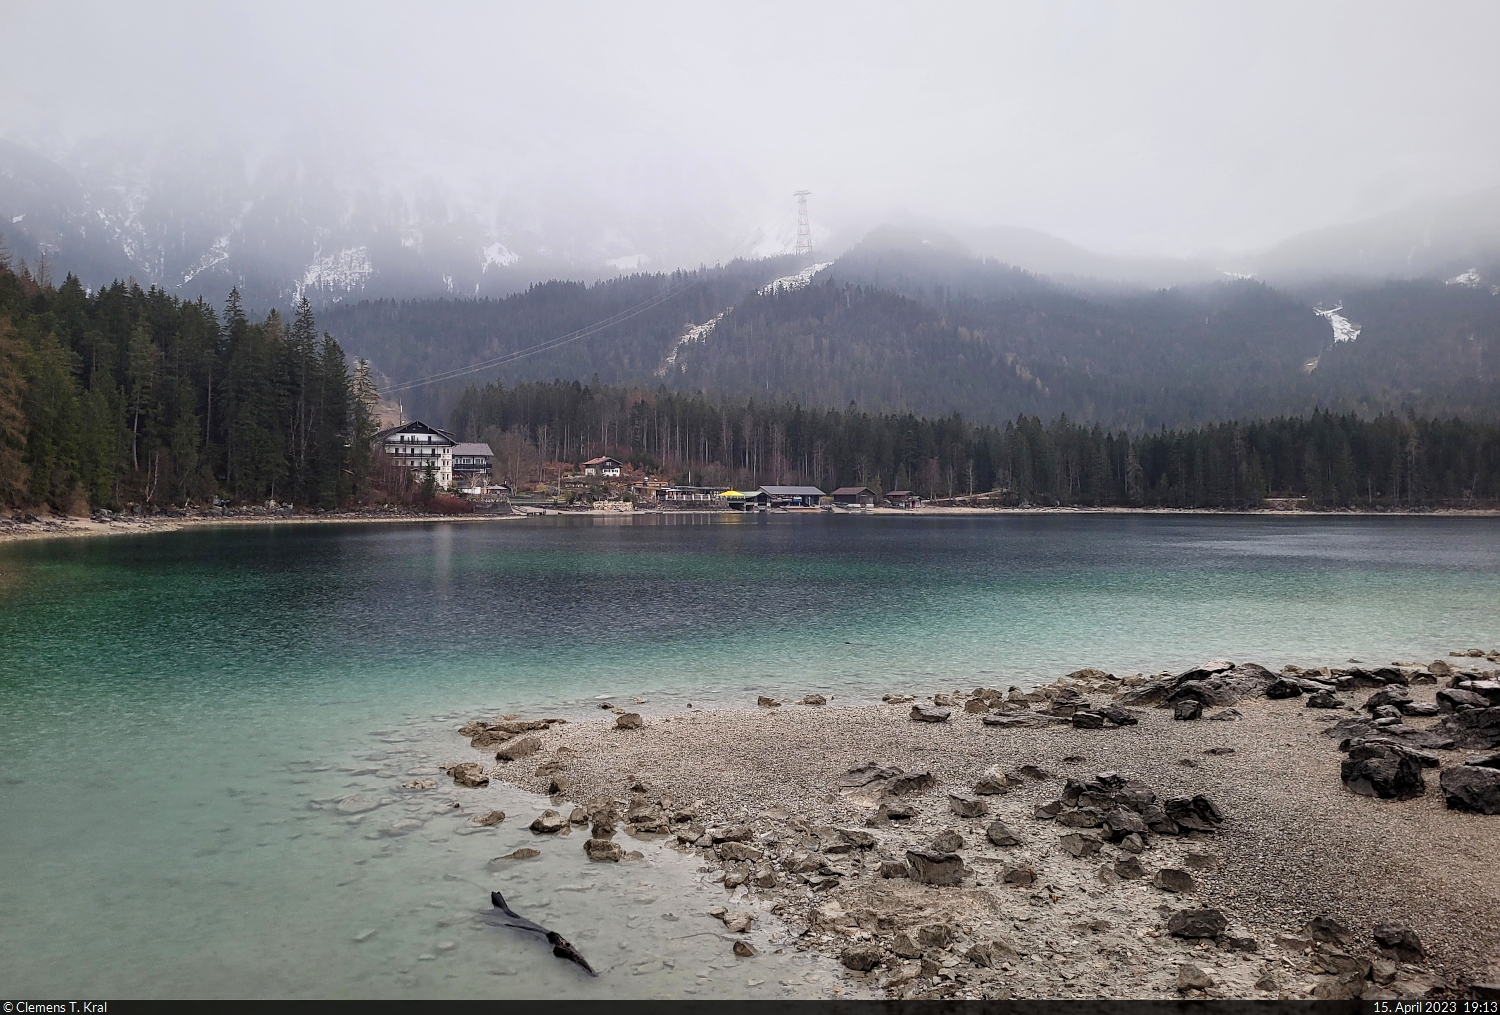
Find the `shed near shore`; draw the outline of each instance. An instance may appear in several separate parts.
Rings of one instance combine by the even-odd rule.
[[[831,496],[835,505],[846,506],[869,506],[874,504],[877,496],[874,491],[866,487],[844,487],[834,490]]]

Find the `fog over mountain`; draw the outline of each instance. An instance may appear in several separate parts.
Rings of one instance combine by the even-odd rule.
[[[1487,129],[1474,103],[1497,85],[1490,44],[1500,26],[1493,4],[1050,5],[1042,7],[767,4],[737,11],[692,5],[398,6],[341,3],[228,5],[8,5],[0,87],[0,232],[12,253],[99,284],[128,275],[191,296],[242,286],[250,305],[387,296],[498,295],[550,277],[589,278],[783,253],[795,242],[794,189],[810,189],[814,243],[835,255],[881,224],[928,223],[980,253],[1038,272],[1149,286],[1188,283],[1235,273],[1289,280],[1333,274],[1440,276],[1492,259],[1500,212],[1500,133]]]

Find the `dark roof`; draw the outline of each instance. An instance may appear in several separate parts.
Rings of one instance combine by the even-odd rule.
[[[770,496],[804,497],[809,496],[827,496],[820,489],[810,486],[762,486],[758,488]]]
[[[868,493],[874,496],[874,491],[866,487],[843,487],[833,491],[833,496],[851,496]]]
[[[913,492],[908,490],[894,490],[889,492],[885,495],[888,497],[909,497],[913,496]]]
[[[417,419],[379,432],[375,436],[376,441],[383,441],[390,435],[403,433],[424,434],[433,434],[444,438],[451,443],[458,444],[455,435],[448,431],[428,425]]]
[[[608,456],[601,456],[582,463],[586,466],[593,465],[601,465],[611,463],[617,465],[621,464],[619,461]]]
[[[456,456],[474,456],[493,457],[493,452],[487,443],[459,443],[454,446],[452,453]]]

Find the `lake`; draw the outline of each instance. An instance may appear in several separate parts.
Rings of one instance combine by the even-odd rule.
[[[1486,518],[1304,518],[1037,514],[931,518],[760,515],[555,518],[466,524],[225,526],[143,536],[0,545],[0,841],[7,872],[0,890],[0,979],[18,996],[673,996],[806,996],[837,979],[828,963],[769,941],[755,960],[735,959],[702,910],[724,895],[686,858],[644,843],[640,862],[588,865],[578,838],[545,841],[537,861],[488,862],[535,839],[524,825],[546,801],[505,787],[458,792],[437,770],[467,745],[452,732],[465,718],[512,711],[592,718],[598,699],[645,698],[641,712],[753,705],[757,695],[831,694],[838,704],[890,693],[1033,684],[1090,665],[1121,673],[1181,668],[1216,656],[1271,665],[1430,660],[1456,648],[1500,646],[1500,523]],[[479,919],[489,889],[502,889],[518,911],[565,933],[604,974],[587,981],[536,943]],[[513,816],[494,829],[473,825],[471,814],[495,806]],[[437,775],[438,790],[402,792],[400,782]]]

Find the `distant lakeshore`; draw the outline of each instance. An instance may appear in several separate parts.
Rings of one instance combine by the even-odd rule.
[[[69,538],[134,535],[170,532],[189,528],[286,525],[514,522],[525,518],[570,516],[618,519],[651,516],[741,516],[740,512],[684,510],[559,509],[539,506],[529,511],[521,510],[509,515],[484,514],[456,515],[403,511],[331,512],[320,514],[287,514],[221,515],[205,512],[182,515],[119,516],[106,520],[66,515],[25,515],[0,518],[0,543]],[[1200,508],[1043,506],[1031,507],[923,507],[911,509],[877,508],[832,511],[836,515],[892,518],[1009,516],[1016,515],[1110,515],[1341,518],[1424,517],[1500,517],[1500,508],[1446,508],[1389,510],[1223,509]],[[774,514],[811,515],[828,514],[821,509],[810,508],[770,512]]]

